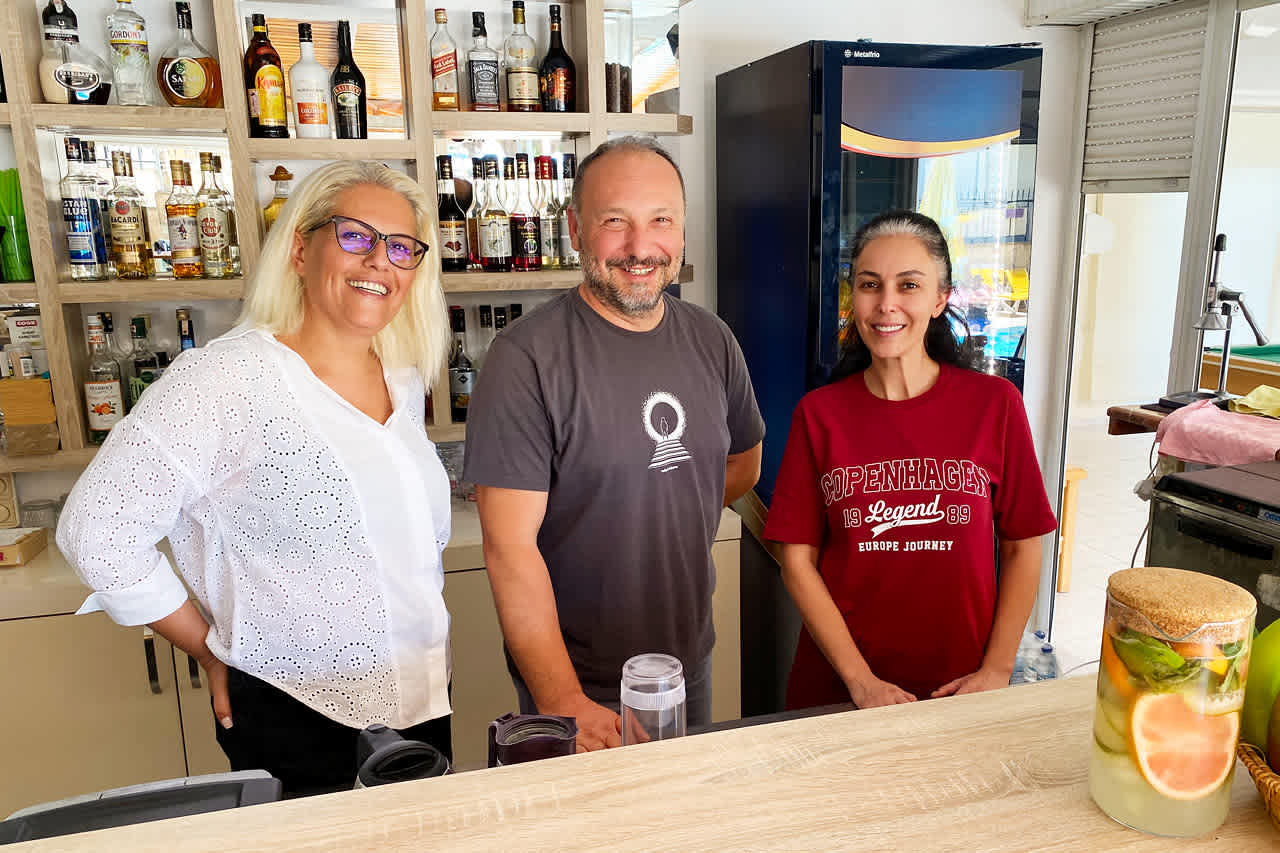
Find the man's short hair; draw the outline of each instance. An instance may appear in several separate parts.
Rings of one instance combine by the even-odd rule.
[[[570,201],[571,207],[575,214],[580,216],[583,191],[590,169],[598,159],[609,153],[617,151],[645,152],[656,154],[668,162],[675,171],[680,184],[683,204],[687,205],[685,183],[680,169],[670,153],[653,138],[645,136],[631,135],[608,140],[596,148],[579,163]]]

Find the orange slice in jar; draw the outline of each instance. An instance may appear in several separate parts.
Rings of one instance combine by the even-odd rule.
[[[1147,693],[1138,697],[1132,711],[1131,732],[1136,760],[1143,777],[1158,793],[1171,799],[1187,801],[1199,799],[1217,790],[1225,781],[1235,763],[1235,752],[1239,728],[1239,712],[1206,716],[1193,710],[1179,693]]]
[[[1220,676],[1225,676],[1230,666],[1230,660],[1224,654],[1218,645],[1208,642],[1173,642],[1169,644],[1173,650],[1186,659],[1198,658],[1203,660],[1206,667]]]
[[[1121,697],[1127,701],[1132,700],[1137,691],[1132,682],[1129,671],[1115,650],[1111,635],[1104,631],[1102,642],[1101,658],[1104,669],[1110,681]]]

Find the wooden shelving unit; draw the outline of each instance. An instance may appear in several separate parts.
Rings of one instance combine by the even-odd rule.
[[[435,154],[445,152],[451,139],[558,135],[581,157],[616,133],[671,135],[692,133],[692,118],[681,115],[621,115],[605,113],[603,0],[567,0],[572,22],[567,48],[577,64],[580,113],[567,114],[492,112],[432,112],[428,42],[434,29],[427,0],[397,0],[407,137],[360,140],[249,139],[243,76],[244,4],[230,0],[212,0],[214,32],[197,33],[202,43],[218,52],[225,107],[213,109],[54,105],[42,103],[36,71],[42,48],[38,9],[30,3],[0,3],[0,53],[9,104],[0,104],[0,126],[11,126],[27,218],[36,281],[0,284],[0,301],[38,304],[42,314],[62,450],[39,457],[0,457],[0,472],[83,468],[97,450],[87,443],[82,388],[87,359],[81,304],[93,302],[192,301],[242,298],[263,238],[254,162],[353,159],[405,161],[423,186],[434,192]],[[42,135],[52,132],[122,135],[172,136],[179,145],[185,137],[225,138],[239,233],[244,278],[213,280],[70,281],[66,279],[65,249],[56,199],[45,195],[58,178],[41,158]],[[453,273],[441,275],[442,288],[449,293],[552,290],[572,288],[582,279],[578,270],[548,270],[530,273]],[[427,431],[436,442],[462,440],[466,426],[450,423],[445,365],[434,382],[435,416]],[[693,269],[685,266],[679,280],[692,281]],[[428,261],[439,271],[439,255],[432,251]]]

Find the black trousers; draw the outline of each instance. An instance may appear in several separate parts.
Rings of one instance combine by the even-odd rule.
[[[228,668],[228,686],[233,722],[232,729],[226,730],[214,720],[217,741],[227,756],[233,770],[265,769],[282,782],[285,799],[352,789],[357,778],[356,747],[359,730],[334,721],[270,684],[233,668]],[[424,742],[436,748],[452,761],[450,715],[397,731],[407,739]]]

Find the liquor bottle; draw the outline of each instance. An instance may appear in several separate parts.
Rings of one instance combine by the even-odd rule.
[[[114,263],[116,277],[122,279],[144,279],[152,276],[151,243],[144,197],[134,181],[131,154],[121,151],[111,153],[115,185],[108,196],[108,204],[111,240],[111,252]]]
[[[504,45],[508,103],[508,109],[512,111],[541,111],[541,106],[535,42],[526,30],[524,0],[513,0],[513,28]]]
[[[220,68],[217,58],[193,37],[189,2],[176,2],[177,34],[175,41],[161,55],[157,64],[156,77],[161,94],[170,106],[222,108],[223,102]]]
[[[509,212],[514,205],[516,199],[515,194],[515,159],[511,157],[504,157],[502,163],[502,181],[499,191],[503,207]]]
[[[478,306],[480,332],[479,336],[480,340],[480,353],[482,357],[486,354],[494,336],[493,321],[493,310],[491,305],[483,304]]]
[[[547,269],[557,269],[561,268],[559,230],[559,201],[555,187],[555,162],[551,156],[543,155],[536,158],[538,188],[537,205],[541,230],[542,268]]]
[[[560,256],[562,268],[576,268],[580,266],[579,253],[573,248],[568,219],[568,215],[572,204],[573,188],[576,171],[576,155],[567,153],[562,155],[563,175],[563,187],[561,197],[562,202],[559,215],[560,227]]]
[[[338,139],[363,139],[368,137],[365,78],[356,64],[352,53],[350,23],[341,19],[338,23],[338,61],[330,79],[331,99],[334,105],[336,134]]]
[[[509,307],[509,319],[512,324],[523,315],[523,308],[521,303],[512,303]]]
[[[453,333],[453,347],[449,361],[450,399],[452,420],[456,423],[466,422],[469,403],[475,379],[475,371],[471,360],[465,350],[465,312],[463,307],[454,305],[449,308],[451,326]]]
[[[93,141],[82,139],[80,143],[81,149],[81,165],[84,174],[94,179],[99,206],[99,218],[102,225],[102,239],[97,245],[98,252],[107,265],[107,278],[115,278],[114,260],[110,251],[111,244],[108,196],[112,188],[112,183],[103,176],[96,157],[96,147]]]
[[[170,242],[171,260],[174,276],[181,279],[200,278],[204,271],[201,250],[200,228],[198,218],[198,203],[191,189],[186,163],[181,160],[170,160],[170,166],[173,189],[165,204],[166,216]]]
[[[137,315],[131,318],[130,332],[132,343],[130,355],[133,371],[128,381],[130,408],[135,407],[146,388],[156,381],[163,369],[159,357],[152,347],[149,337],[150,315]]]
[[[269,39],[264,14],[255,12],[252,16],[252,36],[243,58],[244,74],[249,110],[249,136],[256,138],[288,138],[284,75],[280,57]]]
[[[213,187],[220,197],[226,214],[228,247],[230,256],[230,270],[229,275],[237,276],[241,274],[241,258],[238,237],[237,222],[235,201],[231,193],[220,185],[218,177],[222,170],[222,161],[219,155],[213,154],[212,159],[213,170],[212,175]]]
[[[450,155],[437,156],[437,188],[439,200],[438,217],[441,263],[442,270],[446,272],[461,272],[466,270],[468,259],[467,229],[466,214],[457,200]]]
[[[469,93],[472,109],[478,111],[496,111],[500,109],[498,79],[498,53],[488,46],[484,12],[473,12],[473,44],[467,55],[469,78]]]
[[[516,176],[514,202],[509,212],[512,250],[512,268],[521,271],[539,270],[542,266],[541,229],[539,214],[532,201],[530,190],[530,179],[528,155],[520,152],[516,157]]]
[[[482,269],[487,272],[506,272],[511,270],[511,234],[508,214],[501,201],[501,193],[498,186],[498,166],[496,158],[485,157],[486,182],[485,205],[478,216],[478,227],[480,247],[480,258]]]
[[[291,183],[294,176],[283,165],[278,165],[269,177],[274,185],[274,194],[272,199],[263,211],[265,228],[268,232],[279,215],[289,196],[291,189]]]
[[[455,111],[459,109],[459,88],[456,45],[448,31],[447,10],[438,7],[434,12],[437,28],[430,41],[429,47],[431,60],[432,90],[432,110]]]
[[[43,96],[47,102],[55,104],[106,104],[110,95],[113,79],[110,66],[101,58],[80,44],[77,18],[67,3],[51,0],[42,12],[43,38],[43,53],[37,70]]]
[[[152,101],[150,93],[150,61],[145,19],[134,10],[132,0],[117,0],[117,7],[105,18],[113,75],[113,82],[119,105],[149,105]]]
[[[330,72],[316,60],[311,23],[299,23],[298,28],[300,59],[290,68],[289,79],[294,108],[295,134],[300,138],[331,138],[329,88]]]
[[[66,137],[65,150],[68,167],[67,176],[60,182],[60,188],[72,279],[80,280],[102,280],[108,276],[104,249],[105,243],[101,218],[101,209],[96,180],[83,172],[81,167],[82,147],[77,137]]]
[[[224,200],[219,190],[214,186],[212,158],[212,152],[200,152],[202,184],[197,196],[197,217],[200,235],[200,248],[205,278],[217,279],[228,277],[231,273],[230,242],[228,238],[228,223]]]
[[[561,7],[557,4],[550,4],[550,36],[549,49],[539,69],[538,75],[542,109],[548,112],[574,112],[576,108],[576,67],[563,46],[561,23]]]
[[[494,306],[493,310],[494,318],[494,330],[495,336],[499,334],[506,328],[508,319],[506,306]]]
[[[472,187],[471,202],[467,212],[467,230],[469,254],[469,268],[477,270],[480,266],[478,222],[478,216],[484,205],[484,166],[482,158],[472,158]]]
[[[191,309],[183,307],[176,309],[176,317],[178,329],[180,351],[185,351],[196,347],[194,335],[194,326],[190,314]]]
[[[125,406],[120,365],[111,355],[102,319],[98,314],[90,314],[87,318],[87,336],[90,356],[84,390],[90,443],[99,445],[104,442],[110,430],[124,417]]]
[[[100,317],[106,341],[106,354],[119,365],[121,381],[126,383],[129,375],[128,366],[128,355],[116,339],[112,312],[98,312],[98,317]]]

